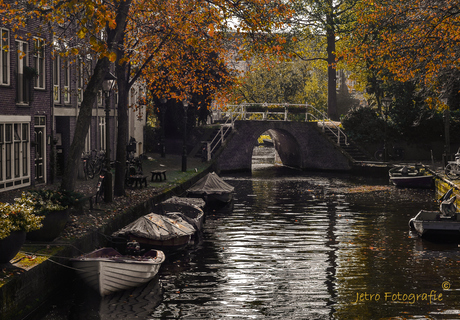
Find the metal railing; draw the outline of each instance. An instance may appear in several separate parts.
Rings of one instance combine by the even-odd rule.
[[[338,146],[343,136],[345,145],[348,145],[348,137],[339,126],[338,122],[328,119],[327,115],[309,104],[294,104],[260,103],[256,104],[251,104],[229,105],[225,107],[226,111],[220,111],[220,118],[227,119],[220,127],[219,131],[208,145],[208,154],[211,154],[217,147],[225,142],[226,135],[234,126],[235,121],[240,120],[265,121],[265,120],[280,121],[300,121],[292,115],[298,115],[305,114],[304,121],[318,122],[324,133],[327,130],[333,134],[337,140]],[[297,109],[296,112],[289,112],[290,107]],[[299,112],[302,108],[306,108],[304,112]]]

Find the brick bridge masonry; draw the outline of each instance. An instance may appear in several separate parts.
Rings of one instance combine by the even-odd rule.
[[[251,171],[251,166],[253,149],[257,144],[258,137],[268,130],[272,138],[276,149],[284,165],[297,168],[304,170],[327,170],[348,171],[352,169],[353,165],[353,159],[348,155],[328,137],[321,130],[316,122],[266,121],[249,121],[235,121],[234,128],[231,134],[226,141],[224,147],[218,156],[216,162],[218,170],[222,172],[235,171]]]

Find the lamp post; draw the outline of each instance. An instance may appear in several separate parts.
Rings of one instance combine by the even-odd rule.
[[[186,139],[187,119],[187,114],[188,104],[189,106],[188,100],[183,100],[184,116],[184,121],[183,119],[184,124],[183,135],[183,143],[182,162],[182,172],[186,172],[187,170],[187,158]]]
[[[112,202],[113,200],[112,179],[112,175],[110,161],[110,128],[109,124],[110,108],[110,93],[112,90],[115,83],[116,78],[111,72],[107,72],[102,85],[103,91],[105,94],[105,108],[106,122],[105,120],[106,138],[105,168],[106,170],[104,181],[104,202]]]
[[[161,135],[160,139],[161,157],[164,158],[165,158],[166,153],[165,152],[165,116],[167,99],[165,98],[161,98],[160,100],[161,106],[160,110],[161,114]]]
[[[387,150],[387,146],[386,142],[387,136],[387,124],[388,108],[392,101],[392,99],[388,97],[383,97],[381,100],[384,108],[383,113],[384,111],[384,143],[383,147],[384,153],[384,162],[386,162],[388,157]]]

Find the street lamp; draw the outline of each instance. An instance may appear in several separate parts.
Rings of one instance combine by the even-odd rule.
[[[112,202],[113,200],[112,179],[112,175],[110,161],[110,129],[109,125],[110,107],[110,93],[114,86],[116,78],[111,72],[107,72],[104,79],[102,86],[103,91],[105,94],[105,112],[106,120],[105,118],[106,134],[106,142],[105,165],[106,171],[104,181],[104,202]]]
[[[384,143],[383,147],[384,155],[384,162],[386,162],[388,157],[387,150],[387,146],[386,142],[387,136],[387,123],[388,109],[392,101],[392,99],[388,97],[383,97],[381,100],[384,107]]]
[[[167,98],[161,98],[160,101],[161,105],[160,109],[161,115],[161,135],[160,139],[161,157],[164,158],[165,158],[166,153],[165,152],[165,116],[166,108]]]
[[[186,172],[187,170],[187,158],[186,139],[187,119],[187,111],[189,103],[188,100],[183,100],[184,116],[184,121],[183,119],[184,124],[183,135],[183,143],[182,162],[182,172]]]

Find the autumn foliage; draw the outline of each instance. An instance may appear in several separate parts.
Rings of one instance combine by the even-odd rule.
[[[425,86],[432,87],[442,87],[447,78],[458,73],[460,66],[460,52],[458,48],[460,37],[460,8],[457,1],[451,0],[442,0],[428,1],[424,0],[404,1],[382,0],[384,1],[362,0],[357,12],[356,28],[352,36],[353,45],[345,53],[348,63],[355,64],[366,64],[372,68],[380,70],[389,70],[397,81],[415,81]]]

